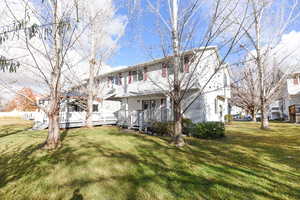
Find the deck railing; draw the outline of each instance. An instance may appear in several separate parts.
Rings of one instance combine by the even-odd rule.
[[[130,128],[146,127],[150,125],[152,121],[158,121],[163,122],[168,121],[170,117],[169,115],[170,113],[168,109],[157,109],[153,111],[145,110],[135,110],[131,111],[125,110],[120,110],[118,113],[118,124],[122,126],[126,126]]]

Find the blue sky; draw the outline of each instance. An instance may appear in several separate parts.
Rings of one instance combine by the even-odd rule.
[[[159,42],[158,41],[159,38],[157,36],[154,32],[154,24],[157,19],[151,14],[147,11],[148,12],[144,12],[140,15],[138,20],[134,19],[134,24],[130,24],[127,28],[125,34],[120,42],[120,48],[116,53],[107,63],[113,67],[122,66],[128,66],[133,65],[151,60],[154,57],[161,57],[161,50],[154,50],[157,46]],[[300,32],[300,23],[295,24],[297,25],[292,26],[287,29],[286,34],[292,31]],[[148,51],[145,50],[145,46],[147,48],[152,48],[152,52],[155,55],[150,56]],[[126,14],[126,10],[122,9],[118,13],[122,15]],[[235,59],[228,57],[228,62]],[[145,10],[144,4],[142,9]]]
[[[125,34],[122,38],[120,42],[120,48],[113,57],[109,60],[108,64],[114,67],[117,66],[125,66],[134,65],[151,59],[144,47],[148,48],[153,45],[157,44],[158,38],[153,32],[154,23],[156,19],[152,14],[148,13],[141,13],[144,11],[140,11],[142,12],[138,14],[140,19],[133,18],[133,23],[129,21]],[[122,15],[126,15],[127,13],[125,9],[121,9],[118,13]]]
[[[127,26],[125,34],[120,42],[120,48],[116,53],[107,63],[113,67],[122,66],[129,66],[145,62],[153,59],[154,58],[159,58],[163,57],[162,52],[159,48],[160,43],[158,34],[155,29],[157,27],[156,24],[158,20],[157,16],[150,12],[146,1],[141,0],[141,7],[138,11],[138,16],[134,16],[132,20],[133,22],[129,21],[129,25]],[[167,11],[166,4],[162,4],[161,7],[161,13],[165,19],[168,19],[169,15]],[[124,9],[120,9],[118,14],[123,15],[127,15],[127,10],[123,8]],[[183,3],[186,0],[182,0]]]

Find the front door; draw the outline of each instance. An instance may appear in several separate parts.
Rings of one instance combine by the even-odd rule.
[[[163,122],[167,121],[167,112],[166,99],[161,99],[161,121],[163,121]]]
[[[154,120],[154,114],[156,106],[156,104],[155,100],[143,100],[142,103],[142,109],[144,113],[144,119],[146,122]]]

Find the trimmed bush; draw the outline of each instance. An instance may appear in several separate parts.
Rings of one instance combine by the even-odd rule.
[[[158,135],[164,136],[168,136],[173,135],[173,122],[154,122],[150,125],[152,126],[148,129],[152,132],[156,133]]]
[[[150,125],[152,126],[148,129],[155,133],[159,135],[165,136],[169,136],[173,135],[173,128],[174,122],[154,122]],[[193,121],[187,118],[183,118],[182,123],[182,128],[183,134],[190,136],[192,135],[192,129],[194,126]]]
[[[195,124],[189,119],[183,119],[182,122],[183,130],[183,134],[194,137],[199,138],[208,139],[212,139],[221,138],[225,136],[225,127],[223,122],[204,122]],[[172,136],[174,132],[173,127],[174,123],[172,122],[153,122],[149,128],[150,131],[158,135],[163,136]]]
[[[195,125],[192,132],[192,136],[197,138],[212,139],[221,138],[225,136],[225,128],[224,123],[220,122],[202,122],[204,123],[199,123],[195,124]]]
[[[194,127],[194,123],[192,122],[193,121],[187,118],[183,118],[182,122],[183,134],[190,136],[192,136],[192,132]]]

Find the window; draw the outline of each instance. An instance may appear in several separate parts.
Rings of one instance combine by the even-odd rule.
[[[132,71],[131,73],[132,79],[131,77],[132,81],[132,82],[136,82],[137,80],[137,72],[136,71]]]
[[[97,104],[93,104],[93,112],[98,112],[98,105]]]
[[[224,87],[228,87],[228,83],[227,76],[224,72]]]
[[[122,85],[122,74],[121,73],[112,77],[112,84],[118,85]]]
[[[138,73],[138,80],[141,81],[144,79],[143,75],[143,71],[141,70],[139,70]]]
[[[293,80],[294,85],[298,85],[299,83],[299,75],[296,75]]]
[[[162,77],[166,77],[167,71],[167,66],[164,62],[162,65]]]
[[[122,85],[122,74],[120,73],[118,77],[118,85]]]
[[[166,99],[161,99],[161,121],[163,121],[163,122],[167,121],[167,112]]]
[[[112,81],[110,76],[108,76],[107,80],[107,84],[109,88],[112,84]]]
[[[146,81],[148,77],[147,76],[148,74],[147,73],[148,71],[146,66],[144,69],[144,80]]]
[[[115,79],[114,81],[115,77],[113,76],[111,76],[109,77],[111,86],[114,86],[112,85],[116,83],[114,83]]]
[[[180,73],[183,73],[184,71],[184,59],[182,60],[181,58],[180,66],[179,67]]]
[[[189,67],[190,61],[188,56],[185,56],[184,59],[184,67],[183,71],[187,73],[189,72]]]
[[[169,63],[168,66],[168,75],[170,75],[174,74],[174,65]]]
[[[218,104],[217,99],[215,99],[214,104],[215,109],[215,113],[217,113],[217,112],[218,106],[217,108]]]
[[[130,84],[132,82],[132,78],[131,71],[129,71],[128,76],[128,83]]]

